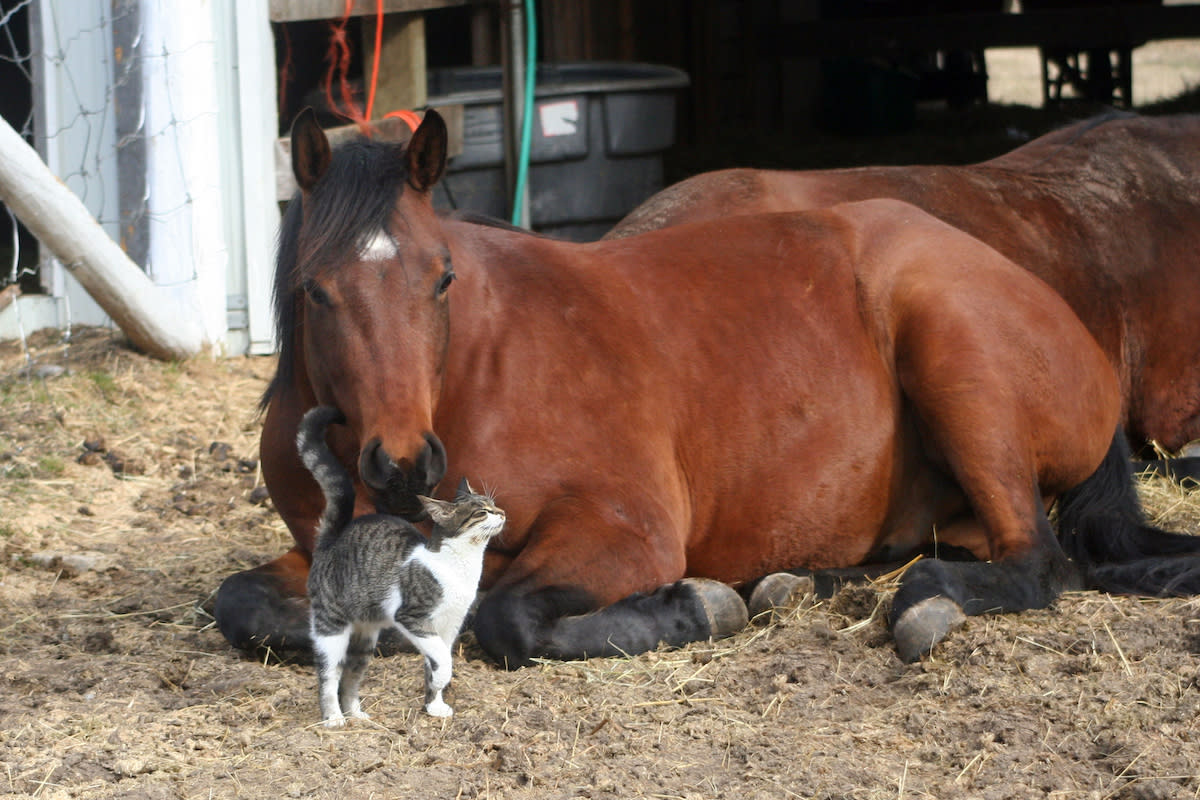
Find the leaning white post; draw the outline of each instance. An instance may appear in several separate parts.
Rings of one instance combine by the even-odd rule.
[[[79,199],[49,170],[37,154],[12,127],[0,118],[0,200],[9,206],[25,225],[54,254],[138,348],[157,358],[178,359],[198,354],[211,344],[206,338],[202,316],[196,298],[156,286],[99,225]]]

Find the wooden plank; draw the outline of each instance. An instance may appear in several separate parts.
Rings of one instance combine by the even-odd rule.
[[[379,79],[376,89],[373,113],[375,120],[384,117],[389,111],[422,108],[427,101],[426,55],[424,17],[418,14],[393,14],[384,17],[379,60]],[[376,18],[368,16],[363,23],[364,61],[368,75],[374,62]]]
[[[814,57],[877,54],[906,50],[971,49],[1017,46],[1066,47],[1075,49],[1138,45],[1147,41],[1200,37],[1200,3],[1174,6],[1111,6],[1071,9],[1057,9],[1016,14],[996,13],[952,14],[887,18],[821,20],[778,25],[763,34],[777,36],[779,45],[786,53]]]
[[[345,0],[270,0],[269,13],[271,22],[289,22],[318,19],[341,19],[345,13]],[[465,5],[473,0],[383,0],[383,13],[395,13],[421,11]],[[349,16],[374,16],[377,12],[376,0],[353,0]]]

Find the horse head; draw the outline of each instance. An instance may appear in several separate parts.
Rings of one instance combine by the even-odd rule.
[[[292,163],[302,203],[297,230],[281,234],[297,238],[287,245],[296,255],[290,283],[290,299],[299,336],[291,357],[301,359],[316,401],[342,409],[358,447],[357,472],[380,508],[414,518],[423,512],[416,495],[429,494],[445,474],[447,453],[431,426],[440,391],[449,335],[448,291],[454,276],[449,250],[429,194],[445,168],[447,131],[441,116],[430,110],[406,147],[362,139],[333,150],[310,109],[296,119],[292,131]]]

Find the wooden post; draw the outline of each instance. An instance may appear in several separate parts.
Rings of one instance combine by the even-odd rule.
[[[427,102],[427,88],[425,34],[424,16],[418,13],[384,15],[380,55],[379,80],[376,90],[373,118],[379,119],[392,110],[423,108]],[[367,15],[363,20],[364,58],[365,80],[370,81],[374,56],[376,19]]]
[[[94,219],[79,199],[47,168],[38,155],[8,123],[0,119],[0,200],[7,204],[33,234],[46,245],[137,347],[155,358],[182,359],[200,353],[208,344],[194,295],[176,293],[156,285],[132,262]]]

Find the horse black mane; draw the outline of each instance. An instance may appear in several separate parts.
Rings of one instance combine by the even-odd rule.
[[[1077,126],[1070,138],[1060,143],[1058,147],[1034,164],[1035,167],[1051,162],[1062,150],[1075,146],[1085,135],[1109,122],[1139,118],[1139,113],[1111,108],[1080,122],[1066,122],[1053,130],[1066,130]]]
[[[475,211],[464,209],[453,209],[442,214],[448,219],[475,224],[542,239],[555,238],[516,225],[504,220],[500,219]]]
[[[353,251],[364,235],[383,228],[408,177],[407,162],[402,145],[365,139],[351,140],[334,150],[329,167],[306,198],[298,191],[289,203],[280,225],[273,288],[275,331],[279,354],[277,370],[260,401],[260,410],[265,410],[277,390],[291,381],[294,373],[293,341],[297,318],[294,296],[306,273],[335,264],[341,254]],[[305,217],[303,259],[301,264],[301,227]]]

